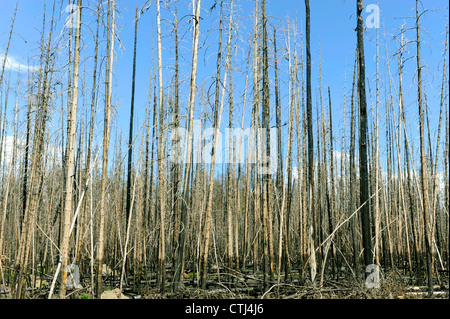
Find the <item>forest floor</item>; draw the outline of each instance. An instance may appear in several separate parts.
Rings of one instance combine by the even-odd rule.
[[[134,281],[132,275],[127,278],[128,284],[123,286],[123,291],[118,290],[120,282],[117,277],[109,276],[104,277],[102,299],[430,299],[424,278],[419,283],[416,279],[412,280],[404,272],[396,270],[381,273],[379,288],[368,289],[365,282],[349,274],[341,274],[337,276],[325,275],[323,282],[318,275],[313,283],[308,279],[300,285],[298,273],[292,273],[288,282],[284,282],[284,275],[280,277],[279,284],[275,275],[275,282],[267,285],[268,289],[263,289],[263,278],[262,273],[244,273],[235,271],[226,273],[216,272],[208,274],[207,289],[203,290],[199,288],[197,279],[192,273],[186,274],[181,288],[176,292],[172,292],[168,281],[166,288],[166,293],[162,294],[157,284],[156,274],[147,278]],[[25,299],[44,299],[48,297],[50,276],[46,275],[43,279],[37,278],[34,282],[35,288],[26,288]],[[434,291],[432,299],[449,299],[449,281],[448,272],[440,273],[439,278],[434,278]],[[90,288],[91,278],[87,276],[82,276],[81,288],[67,291],[67,299],[94,299]],[[0,299],[12,298],[10,287],[6,285],[0,285]]]
[[[159,293],[150,291],[146,292],[142,297],[145,299],[429,299],[427,286],[421,285],[411,285],[404,281],[411,281],[397,276],[392,276],[381,280],[379,288],[368,289],[363,281],[347,278],[341,278],[337,280],[328,279],[323,281],[320,286],[320,279],[316,279],[315,283],[307,282],[303,285],[299,285],[298,280],[293,280],[287,284],[282,281],[278,284],[273,284],[264,292],[262,283],[256,284],[251,281],[237,283],[235,282],[231,284],[223,282],[209,282],[206,290],[202,290],[197,287],[190,284],[185,286],[183,289],[176,293],[167,293],[163,295]],[[449,299],[449,284],[448,275],[444,278],[440,277],[440,285],[435,284],[432,299]]]

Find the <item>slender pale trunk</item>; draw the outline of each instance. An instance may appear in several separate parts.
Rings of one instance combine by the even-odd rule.
[[[400,118],[403,113],[404,106],[403,105],[402,82],[402,74],[403,62],[402,58],[403,54],[403,27],[402,30],[400,43],[401,43],[399,58],[400,58],[399,69],[399,118],[398,131],[395,129],[396,146],[398,162],[398,179],[399,199],[400,203],[399,208],[403,213],[404,220],[405,226],[405,233],[406,247],[408,258],[408,263],[411,276],[412,274],[412,266],[410,249],[409,238],[409,231],[407,213],[407,209],[405,199],[403,183],[403,176],[401,168],[401,156],[400,152],[401,130]],[[397,127],[395,112],[392,108],[392,112],[394,127]],[[393,102],[392,105],[393,108]]]
[[[355,201],[355,187],[356,189],[355,181],[356,177],[355,168],[355,126],[355,87],[357,76],[357,51],[356,53],[354,65],[354,71],[352,88],[351,103],[351,110],[350,133],[350,149],[349,151],[350,155],[349,172],[349,211],[350,215],[356,208]],[[353,257],[353,266],[356,272],[358,269],[358,243],[357,236],[356,223],[355,218],[353,218],[350,225],[352,237]]]
[[[113,59],[115,35],[114,31],[115,27],[115,0],[108,0],[108,11],[107,18],[108,24],[107,55],[106,81],[105,84],[105,98],[103,148],[102,174],[101,185],[99,220],[99,234],[98,241],[97,264],[97,272],[96,295],[98,299],[101,296],[102,292],[102,266],[104,253],[105,239],[106,200],[106,191],[108,179],[108,164],[109,150],[110,132],[111,110],[111,100]]]
[[[285,263],[288,264],[288,259],[289,257],[287,249],[288,233],[289,229],[285,226],[289,225],[285,221],[289,216],[289,212],[288,210],[285,218],[285,214],[289,193],[283,178],[282,181],[282,193],[280,214],[279,231],[278,254],[278,268],[277,283],[280,284],[281,268],[283,249],[283,238],[285,242]],[[288,186],[290,189],[291,175],[292,138],[293,126],[293,109],[294,93],[292,88],[293,84],[293,76],[291,61],[290,38],[289,40],[288,50],[289,72],[289,92],[293,92],[289,95],[288,110],[288,145],[286,163],[288,178]],[[285,277],[288,275],[288,269],[286,265]],[[280,130],[277,135],[281,135]]]
[[[275,88],[275,97],[276,117],[277,139],[277,177],[276,181],[277,195],[280,198],[282,193],[283,173],[282,148],[281,136],[280,131],[281,133],[281,119],[279,91],[278,65],[277,52],[277,43],[276,28],[274,27],[273,41],[274,47],[274,60],[275,82],[274,84]],[[278,206],[281,206],[279,200],[278,202]],[[291,90],[288,91],[291,92]]]
[[[180,215],[180,164],[176,162],[172,164],[173,194],[173,204],[172,202],[174,221],[174,257],[174,269],[173,292],[177,291],[183,274],[185,249],[186,219],[186,214]],[[175,26],[174,30],[175,36],[175,81],[174,104],[174,126],[176,130],[175,142],[181,143],[177,130],[180,126],[179,101],[179,59],[178,28],[177,7],[175,7]],[[178,6],[176,2],[174,6]]]
[[[82,0],[78,0],[76,10],[77,17],[75,41],[74,66],[73,77],[72,96],[71,107],[68,116],[67,156],[67,167],[65,200],[64,219],[64,232],[61,252],[62,256],[62,281],[60,291],[60,298],[64,300],[66,289],[67,271],[69,252],[69,235],[72,213],[73,187],[74,183],[73,179],[75,178],[74,171],[75,152],[76,130],[78,99],[79,65],[80,58],[81,20],[81,16]]]
[[[334,227],[333,214],[338,209],[334,206],[335,204],[335,190],[334,167],[334,158],[333,135],[332,112],[331,94],[330,89],[328,86],[329,108],[329,127],[330,136],[329,141],[330,139],[330,156],[329,154],[330,160],[330,191],[328,196],[328,214],[329,234],[333,231]],[[331,256],[333,277],[335,276],[336,262],[335,249],[334,242],[332,241],[330,242]]]
[[[193,126],[195,106],[197,79],[198,52],[199,34],[201,0],[196,0],[196,4],[193,0],[192,4],[196,6],[193,7],[194,13],[192,18],[193,24],[193,33],[192,58],[190,80],[190,85],[188,105],[189,114],[187,120],[188,129],[187,146],[187,151],[185,159],[186,165],[182,185],[182,197],[183,199],[181,203],[181,223],[186,223],[187,219],[187,213],[189,201],[189,190],[188,188],[190,181],[192,152],[193,148]],[[180,246],[184,250],[186,231],[186,229],[180,233]],[[182,259],[180,263],[183,269],[184,255],[184,251],[180,252]]]
[[[233,128],[233,112],[232,89],[232,75],[231,60],[228,72],[230,76],[229,87],[229,124],[230,134],[229,138],[228,161],[228,165],[227,196],[227,218],[228,226],[227,224],[228,236],[228,247],[227,251],[228,255],[228,266],[231,270],[233,268],[234,250],[234,244],[233,235],[238,235],[233,233],[233,218],[235,207],[233,207],[233,194],[232,194],[234,186],[233,183],[234,176],[233,172],[234,168],[233,166],[234,158],[233,154],[234,152],[234,137],[231,133]]]
[[[101,5],[100,1],[97,8],[97,21],[95,41],[95,50],[94,59],[92,87],[91,98],[91,110],[90,115],[89,134],[87,148],[86,166],[84,180],[87,181],[89,174],[89,170],[88,168],[90,164],[92,155],[92,147],[95,122],[96,103],[97,79],[98,52],[99,36],[100,12]],[[85,198],[83,201],[82,211],[80,213],[80,218],[84,218],[87,202]],[[82,242],[80,239],[78,249],[80,252]]]
[[[165,164],[165,160],[164,117],[163,92],[162,63],[161,30],[160,5],[159,0],[157,2],[157,32],[158,54],[158,73],[159,115],[159,136],[158,159],[159,194],[160,220],[159,249],[160,288],[161,293],[165,294],[165,252],[166,248],[165,237],[165,199],[166,201],[165,192],[166,192],[165,185],[165,177],[166,171]]]
[[[433,205],[433,213],[434,219],[433,226],[436,230],[436,240],[437,242],[436,247],[437,251],[441,245],[440,229],[441,217],[441,211],[438,207],[438,190],[439,186],[438,175],[438,168],[439,152],[440,144],[441,128],[441,124],[443,113],[444,104],[446,71],[447,65],[448,36],[446,39],[444,53],[443,71],[441,89],[440,112],[439,117],[438,132],[436,146],[436,156],[434,165],[433,184],[433,197],[432,201]],[[448,35],[448,24],[447,26],[446,35]],[[432,235],[434,239],[434,231]],[[442,261],[441,259],[441,264],[443,269]],[[439,258],[440,256],[438,251]]]
[[[8,40],[5,51],[3,59],[2,67],[0,77],[0,89],[2,86],[3,82],[4,72],[6,68],[6,65],[10,44],[14,28],[18,6],[19,1],[17,0],[13,16],[10,30]]]
[[[250,186],[250,182],[251,170],[250,161],[252,150],[251,138],[248,143],[247,159],[246,172],[245,190],[244,205],[244,229],[243,240],[242,263],[242,267],[245,271],[246,267],[246,260],[248,252],[250,248],[250,244],[248,231],[248,220],[249,208]],[[245,109],[247,93],[248,83],[248,79],[250,60],[250,55],[251,51],[249,48],[248,54],[246,75],[243,102],[242,116],[241,129],[243,132],[245,113]],[[239,152],[238,154],[239,164],[242,158],[241,155],[243,143],[242,137],[239,143]]]
[[[424,117],[422,95],[422,81],[421,56],[419,16],[419,1],[416,0],[416,43],[417,53],[416,57],[417,65],[418,87],[418,98],[419,120],[420,141],[421,175],[422,206],[423,214],[426,255],[427,278],[428,282],[429,296],[432,296],[433,292],[432,265],[433,264],[432,255],[429,215],[428,198],[428,190],[427,167],[425,150],[424,129]]]
[[[391,144],[390,123],[390,112],[386,112],[386,123],[387,121],[386,129],[387,151],[386,162],[387,160],[388,179],[387,183],[388,187],[383,187],[384,200],[385,212],[385,216],[386,230],[388,238],[389,251],[391,266],[392,268],[394,265],[394,251],[392,239],[390,223],[389,213],[391,210],[389,206],[388,199],[392,196],[388,196],[387,191],[389,191],[391,183],[391,159],[390,161],[391,148],[392,142]],[[387,65],[389,82],[389,86],[391,94],[391,102],[392,100],[392,91],[391,78],[390,65],[387,59]],[[387,48],[386,37],[385,38],[385,49],[386,57],[388,57],[388,52]],[[385,104],[388,105],[387,93],[385,90],[386,100]],[[401,68],[398,73],[401,80]],[[401,81],[400,83],[400,94],[401,92]],[[405,137],[406,135],[406,127],[405,129]]]
[[[379,250],[380,228],[379,197],[378,193],[379,183],[379,127],[379,28],[377,28],[376,37],[376,112],[375,135],[375,142],[376,146],[375,155],[375,165],[374,169],[375,173],[375,197],[374,202],[375,236],[375,241],[374,245],[375,255],[375,262],[378,267],[379,265]]]
[[[260,95],[259,78],[259,65],[258,36],[258,3],[256,0],[255,11],[255,20],[254,27],[253,48],[252,47],[253,54],[252,64],[253,82],[253,98],[252,113],[251,132],[253,133],[251,137],[251,151],[250,156],[252,156],[253,162],[254,195],[253,208],[254,221],[253,234],[253,270],[254,274],[259,268],[258,266],[259,252],[259,236],[260,214],[260,192],[259,169],[259,150],[258,152],[259,142],[258,136],[256,133],[258,127]]]
[[[448,108],[445,108],[446,116],[446,136],[445,140],[444,173],[444,205],[446,214],[446,245],[447,264],[448,266],[450,257],[449,244],[449,238],[450,240],[449,234],[450,230],[449,221],[449,200],[450,196],[449,187],[449,176],[448,172],[449,172],[448,166],[450,141],[450,129],[448,112]]]
[[[263,233],[265,238],[264,243],[265,258],[264,259],[264,285],[266,289],[268,284],[266,278],[268,271],[270,278],[270,282],[274,282],[274,263],[273,240],[272,210],[271,191],[271,177],[270,172],[271,168],[270,157],[270,103],[269,81],[268,68],[269,68],[268,53],[267,19],[265,7],[266,0],[262,0],[262,131],[264,132],[263,139],[261,146],[266,145],[263,148],[262,166],[265,170],[262,175],[263,189],[262,198],[263,208]]]

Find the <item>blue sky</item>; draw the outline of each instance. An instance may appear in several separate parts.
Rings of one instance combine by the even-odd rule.
[[[355,1],[343,0],[311,0],[311,37],[313,106],[317,108],[319,84],[319,51],[321,59],[324,108],[328,107],[327,86],[331,88],[335,141],[335,149],[339,149],[342,130],[345,81],[347,99],[350,94],[356,38]],[[431,10],[421,18],[422,28],[422,61],[427,67],[424,74],[426,80],[425,91],[427,96],[432,134],[436,134],[442,76],[443,56],[446,26],[448,22],[448,2],[443,0],[426,0],[422,2],[424,9]],[[136,6],[141,8],[145,0],[121,0],[116,2],[120,13],[117,21],[119,25],[118,34],[122,47],[116,43],[116,56],[114,70],[114,91],[113,104],[118,106],[114,127],[123,132],[122,141],[127,141],[131,84],[134,25],[133,21]],[[11,83],[16,83],[15,77],[20,69],[25,82],[26,65],[29,58],[32,64],[37,62],[44,1],[32,0],[19,0],[19,8],[8,60],[8,68],[11,72]],[[397,83],[397,59],[394,55],[397,44],[392,35],[398,35],[401,24],[408,28],[414,27],[414,19],[407,18],[415,16],[415,0],[388,1],[380,0],[380,71],[386,76],[385,33],[388,49],[389,62],[395,86]],[[137,64],[136,111],[135,133],[143,123],[147,101],[153,39],[156,35],[156,10],[155,1],[151,1],[151,6],[139,21]],[[238,48],[235,61],[235,114],[236,125],[240,125],[242,100],[239,96],[243,93],[247,51],[251,43],[251,31],[253,19],[254,1],[237,1],[238,11],[239,37],[234,40]],[[215,74],[218,7],[210,13],[214,0],[202,0],[202,14],[198,77],[198,94],[203,83]],[[267,9],[270,24],[277,26],[279,55],[285,45],[282,28],[288,19],[298,27],[298,32],[304,30],[304,1],[283,0],[273,1],[267,0]],[[419,145],[416,135],[418,124],[415,81],[415,59],[410,59],[405,63],[404,76],[405,103],[408,113],[408,124],[416,149]],[[372,28],[365,31],[365,45],[368,105],[374,107],[375,95],[375,75],[376,29]],[[182,91],[182,104],[187,105],[187,91],[191,57],[191,33],[188,29],[186,18],[179,29],[185,34],[181,45]],[[2,60],[6,45],[15,2],[10,0],[0,0],[2,5],[0,13],[0,56]],[[87,87],[90,83],[92,58],[87,58],[93,50],[93,38],[88,27],[84,26],[83,50],[82,54],[86,60],[80,71],[86,70]],[[173,73],[171,69],[173,62],[173,39],[165,36],[163,43],[164,83],[168,84]],[[384,99],[385,89],[383,77],[381,86],[380,130],[384,130]],[[60,32],[67,13],[63,10],[69,2],[65,0],[63,4],[57,3],[56,11],[62,15],[56,33]],[[91,11],[87,9],[83,11],[83,20],[95,33],[95,21]],[[191,13],[190,1],[179,1],[178,17]],[[282,88],[283,120],[287,119],[287,83]],[[97,119],[98,133],[102,130],[103,102],[99,102]],[[405,58],[412,57],[416,51],[414,41],[408,45]],[[280,77],[286,77],[287,61],[279,58],[283,72]],[[404,35],[408,40],[415,40],[415,30],[409,30]],[[83,0],[84,5],[96,7],[96,1]],[[47,1],[47,18],[49,18],[53,1]],[[227,111],[225,107],[222,128],[228,124]],[[163,9],[161,17],[171,19],[171,14]],[[163,23],[163,32],[166,36],[169,32],[168,23]],[[200,110],[200,96],[197,96],[196,115]],[[60,61],[68,58],[62,49]],[[373,1],[364,1],[365,6],[377,3]],[[103,41],[100,51],[104,53],[105,45]],[[86,97],[87,105],[90,100],[90,92]],[[275,123],[274,112],[272,112],[272,123]],[[245,108],[250,109],[249,99]],[[12,114],[12,106],[7,110]],[[366,18],[370,13],[363,12]],[[347,100],[347,113],[350,104]],[[167,85],[164,92],[169,93]],[[274,76],[272,69],[270,75]]]

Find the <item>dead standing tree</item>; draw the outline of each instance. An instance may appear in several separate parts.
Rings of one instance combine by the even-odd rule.
[[[72,93],[71,95],[72,99],[68,117],[68,125],[67,148],[66,152],[68,161],[66,167],[67,171],[66,180],[65,198],[64,221],[64,232],[61,252],[62,268],[62,281],[60,291],[60,298],[64,300],[66,291],[67,270],[69,253],[69,235],[72,213],[73,189],[75,176],[74,172],[76,129],[78,98],[78,88],[79,72],[81,29],[81,16],[82,0],[78,0],[76,10],[76,27],[75,44],[74,67]]]
[[[367,134],[367,109],[366,100],[365,77],[365,62],[363,36],[363,19],[361,14],[363,9],[363,0],[357,0],[357,28],[358,62],[358,84],[359,106],[359,161],[360,183],[360,199],[361,211],[362,233],[363,239],[364,261],[366,267],[373,263],[373,256],[371,240],[370,217],[369,192],[369,183],[367,145],[368,141]]]
[[[307,192],[307,205],[309,228],[308,246],[310,255],[309,257],[311,273],[311,280],[313,281],[315,277],[317,269],[316,268],[316,263],[314,241],[313,222],[315,213],[313,196],[314,188],[314,152],[313,137],[312,120],[313,122],[312,113],[312,104],[311,81],[311,60],[310,37],[310,9],[309,0],[305,0],[306,16],[306,94],[307,140]]]
[[[160,287],[161,293],[165,293],[165,252],[166,248],[165,237],[165,203],[166,199],[165,192],[166,192],[165,185],[166,181],[165,180],[165,162],[166,160],[165,155],[164,122],[163,87],[162,62],[161,33],[160,2],[161,1],[157,1],[157,39],[158,61],[158,82],[159,124],[159,136],[158,134],[159,143],[157,148],[158,160],[159,195],[160,204],[159,205],[160,224],[159,243],[159,251],[158,255],[159,265]]]
[[[433,292],[432,266],[433,262],[431,238],[430,230],[428,198],[427,162],[425,152],[424,127],[424,116],[422,94],[422,77],[420,36],[419,13],[419,1],[416,0],[416,43],[417,53],[416,57],[417,65],[417,82],[418,104],[419,120],[420,142],[420,158],[421,166],[420,175],[421,177],[422,205],[424,228],[426,262],[429,296],[432,296]]]
[[[261,20],[262,30],[262,129],[264,133],[262,136],[261,147],[263,151],[261,166],[264,170],[262,172],[262,198],[263,230],[263,244],[264,260],[263,264],[264,280],[264,290],[267,290],[269,282],[266,277],[268,272],[270,278],[270,282],[274,282],[274,264],[273,241],[272,218],[271,191],[271,178],[270,171],[271,167],[270,158],[270,103],[269,80],[268,70],[269,66],[268,55],[268,40],[267,29],[266,4],[265,0],[262,0]]]
[[[190,81],[189,102],[188,107],[189,111],[188,120],[188,134],[186,164],[183,181],[181,212],[181,223],[184,223],[187,219],[187,213],[189,198],[189,192],[188,188],[191,172],[191,162],[193,146],[193,132],[195,104],[197,80],[198,51],[199,39],[201,0],[197,0],[196,2],[193,1],[194,8],[193,6],[194,13],[192,18],[193,24],[193,35],[192,58],[192,65]],[[185,229],[180,235],[180,245],[184,250],[185,233]],[[184,257],[183,252],[181,252],[183,259]]]
[[[183,265],[184,257],[184,239],[183,242],[183,246],[181,246],[181,233],[182,231],[184,236],[184,230],[186,221],[185,217],[180,216],[180,164],[174,160],[171,167],[172,181],[172,206],[174,223],[173,238],[173,291],[176,292],[180,285],[180,280],[184,269]],[[175,129],[175,135],[174,142],[179,143],[178,129],[180,125],[179,100],[179,43],[178,34],[179,22],[177,14],[177,2],[175,2],[173,28],[175,47],[175,55],[174,102],[174,121],[173,126]]]
[[[105,94],[104,126],[103,139],[103,153],[102,170],[99,219],[99,231],[97,257],[96,261],[97,275],[97,279],[95,292],[98,299],[101,295],[102,291],[102,270],[104,253],[106,208],[106,197],[108,174],[109,143],[110,139],[111,106],[112,77],[113,59],[115,36],[114,30],[115,22],[115,0],[108,0],[108,6],[107,21],[108,25],[107,32],[108,32],[107,41],[107,64],[106,71]]]

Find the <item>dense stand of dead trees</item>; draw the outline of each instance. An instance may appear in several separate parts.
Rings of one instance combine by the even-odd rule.
[[[25,90],[19,78],[16,88],[12,89],[6,63],[16,21],[16,5],[1,70],[0,149],[1,188],[0,209],[0,283],[15,298],[24,298],[26,289],[51,283],[49,298],[57,288],[59,298],[66,298],[67,265],[77,263],[90,290],[99,298],[109,277],[120,279],[120,288],[128,284],[141,291],[153,285],[162,293],[180,290],[188,280],[206,290],[212,283],[236,284],[236,277],[251,274],[261,281],[263,292],[282,282],[308,283],[346,276],[356,281],[365,280],[365,267],[374,264],[385,271],[401,272],[413,282],[426,282],[430,290],[448,274],[449,244],[448,210],[449,202],[448,160],[449,148],[448,91],[447,81],[448,25],[445,37],[437,139],[432,140],[426,96],[427,87],[422,74],[420,8],[416,0],[415,37],[416,52],[408,51],[402,26],[395,55],[389,54],[385,35],[385,73],[380,72],[380,33],[376,30],[376,108],[369,109],[364,51],[363,1],[356,0],[355,55],[350,92],[345,84],[344,102],[338,102],[329,86],[323,96],[321,62],[319,87],[313,87],[311,65],[315,58],[309,35],[319,14],[310,10],[309,0],[305,0],[306,20],[305,35],[290,21],[276,23],[266,10],[266,0],[255,0],[247,48],[238,42],[238,9],[233,0],[219,0],[207,11],[199,0],[191,1],[192,15],[178,19],[178,1],[156,1],[156,51],[152,53],[147,103],[143,119],[134,119],[136,70],[143,67],[137,61],[138,22],[150,7],[136,8],[129,131],[125,152],[116,131],[114,149],[110,148],[115,119],[114,92],[115,45],[119,40],[116,23],[118,4],[110,0],[87,9],[83,1],[53,1],[50,20],[44,9],[37,70],[29,70]],[[204,46],[202,14],[217,15],[217,28],[211,31],[218,40],[207,49],[215,51],[216,65],[202,83],[198,80],[199,55]],[[406,58],[416,58],[418,120],[407,117],[404,104],[403,71]],[[245,143],[230,134],[226,159],[221,154],[222,117],[227,115],[229,128],[263,129],[263,134],[248,135]],[[6,156],[8,94],[16,94],[11,152]],[[65,28],[57,37],[58,8],[71,4],[74,25]],[[343,105],[341,137],[336,131],[333,109],[339,105]],[[408,121],[419,127],[420,151],[415,150]],[[167,59],[163,38],[173,40],[174,59]],[[61,127],[55,130],[51,124],[61,102]],[[85,30],[88,9],[93,12],[95,30]],[[182,41],[193,44],[186,58],[180,58]],[[94,42],[93,56],[87,59],[85,44],[89,37]],[[67,51],[68,60],[63,63],[57,59],[59,49]],[[313,108],[313,89],[319,90],[318,107]],[[277,129],[275,149],[272,143],[271,126]],[[103,130],[96,124],[103,107]],[[169,63],[173,69],[173,77],[163,70]],[[188,81],[182,80],[182,68],[188,69]],[[200,114],[201,126],[196,128],[196,115]],[[241,46],[244,58],[239,58],[237,47]],[[86,73],[88,59],[93,73]],[[398,65],[395,79],[391,66]],[[196,134],[210,136],[202,139],[194,138]],[[25,123],[21,126],[18,119],[22,114]],[[171,13],[173,20],[161,17]],[[178,134],[181,127],[188,135]],[[384,117],[385,129],[379,123]],[[102,136],[96,145],[96,135]]]

